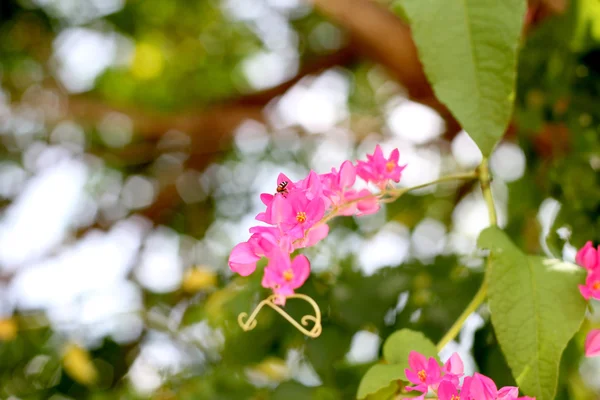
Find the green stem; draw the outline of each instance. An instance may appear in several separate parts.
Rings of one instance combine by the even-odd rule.
[[[423,188],[445,182],[459,180],[470,180],[478,178],[478,171],[471,171],[473,172],[453,174],[445,176],[433,181],[407,188],[393,188],[384,190],[378,194],[371,194],[348,201],[343,205],[346,206],[365,200],[372,198],[378,198],[382,202],[388,203],[396,200],[403,195],[411,191]],[[335,207],[318,222],[315,226],[325,223],[336,217],[339,210],[339,208]],[[306,238],[309,231],[308,229],[305,233],[304,238]]]
[[[471,171],[473,172],[454,174],[445,176],[433,181],[418,185],[406,188],[401,188],[389,190],[383,193],[390,195],[394,200],[406,193],[415,190],[423,188],[434,185],[440,183],[451,181],[460,180],[469,180],[478,178],[478,173],[475,171]]]
[[[437,345],[438,352],[440,351],[459,334],[465,321],[485,300],[487,296],[487,283],[484,277],[484,280],[481,286],[470,303]],[[493,225],[497,225],[497,216],[494,202],[491,190],[491,176],[489,170],[487,158],[484,158],[481,164],[477,170],[484,198],[488,209],[490,224]]]
[[[466,320],[472,313],[476,311],[478,307],[482,304],[485,299],[487,295],[487,285],[485,280],[482,285],[472,300],[455,322],[449,330],[439,342],[437,345],[437,350],[440,351],[451,341],[458,336],[463,325]]]
[[[493,225],[497,225],[497,218],[496,211],[492,194],[491,189],[491,177],[488,166],[488,162],[487,158],[484,158],[478,170],[479,172],[479,177],[483,194],[484,199],[486,203],[488,209],[490,224]]]

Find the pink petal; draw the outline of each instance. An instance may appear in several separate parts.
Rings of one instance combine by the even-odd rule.
[[[427,361],[427,360],[425,356],[415,351],[410,351],[408,360],[410,368],[417,373],[422,370],[426,370],[427,366],[426,367]]]
[[[452,400],[453,396],[458,394],[457,391],[457,387],[450,382],[446,381],[444,381],[440,383],[438,390],[438,394],[439,400]]]
[[[478,373],[473,374],[473,380],[471,383],[471,390],[470,395],[475,398],[479,400],[495,400],[497,395],[497,389],[495,383],[488,377]]]
[[[439,365],[435,358],[434,357],[430,357],[428,361],[426,373],[427,373],[427,382],[430,384],[438,383],[437,382],[441,374],[441,370]]]
[[[267,223],[275,224],[279,224],[285,221],[293,220],[295,223],[296,213],[293,209],[292,203],[289,200],[282,196],[276,196],[270,206],[270,222]]]
[[[590,289],[586,286],[584,285],[578,285],[581,295],[587,300],[588,300],[592,297],[592,293]]]
[[[585,345],[585,353],[586,357],[592,357],[600,355],[600,330],[596,329],[597,330],[591,330],[588,334],[586,338]]]
[[[275,195],[267,193],[262,193],[260,196],[261,201],[267,206],[271,203]]]
[[[356,178],[356,168],[350,161],[346,161],[340,166],[339,181],[339,185],[341,188],[350,187],[354,185]]]
[[[501,388],[498,392],[497,399],[498,400],[516,400],[518,396],[519,392],[518,388],[516,387],[509,386]]]
[[[281,173],[278,176],[277,181],[277,185],[281,184],[282,182],[287,181],[289,185],[291,182],[291,181],[285,174]]]
[[[372,181],[376,179],[376,177],[373,172],[371,166],[366,163],[362,161],[358,161],[356,171],[358,176],[362,179],[368,182],[368,181]]]
[[[591,241],[588,241],[578,252],[576,256],[576,262],[580,265],[591,271],[595,270],[599,268],[600,261],[599,256],[597,250],[593,246]]]
[[[410,369],[405,369],[405,374],[409,382],[410,382],[414,384],[422,384],[417,374],[417,373]]]
[[[263,277],[261,281],[261,285],[265,288],[272,288],[276,285],[280,284],[281,278],[277,271],[271,268],[266,267],[264,271]]]
[[[445,373],[449,373],[455,375],[462,375],[464,372],[464,365],[458,353],[453,353],[449,359],[445,362],[443,369]]]
[[[254,272],[256,268],[256,263],[261,257],[257,256],[252,250],[252,246],[248,242],[244,242],[235,246],[230,254],[228,263],[231,270],[243,276],[247,276]]]
[[[316,222],[323,218],[325,211],[325,207],[324,202],[321,198],[317,198],[312,201],[307,205],[306,210],[307,218],[308,220]]]
[[[393,162],[397,164],[399,160],[399,151],[396,147],[391,153],[389,159],[389,161]]]
[[[294,294],[294,290],[288,286],[286,285],[284,286],[280,286],[272,291],[274,292],[274,293],[284,298]]]
[[[291,268],[294,274],[294,278],[289,284],[292,288],[296,289],[303,285],[307,279],[310,273],[310,263],[306,256],[300,255],[293,259],[291,264]]]
[[[385,159],[383,153],[383,152],[379,144],[377,144],[375,149],[372,160],[376,163],[385,163]]]
[[[313,226],[308,232],[306,239],[302,245],[302,247],[309,247],[314,245],[323,239],[328,235],[329,231],[329,226],[326,224],[321,224]]]

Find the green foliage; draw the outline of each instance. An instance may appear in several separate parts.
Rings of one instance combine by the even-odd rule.
[[[367,372],[361,381],[358,391],[358,398],[363,399],[369,395],[383,391],[383,393],[388,393],[388,387],[393,380],[405,380],[405,369],[409,368],[408,361],[408,356],[411,351],[415,351],[429,357],[437,357],[437,350],[434,344],[420,332],[418,332],[406,329],[402,329],[391,335],[386,341],[383,347],[383,356],[387,364],[378,364],[371,367]]]
[[[525,0],[498,1],[494,0],[475,0],[457,1],[435,0],[430,1],[414,0],[403,0],[402,5],[409,19],[412,33],[428,78],[432,85],[436,95],[451,111],[480,148],[485,156],[489,155],[497,142],[503,135],[511,117],[515,91],[517,56],[526,4]]]
[[[555,396],[561,356],[569,341],[581,326],[586,307],[586,303],[577,290],[577,284],[582,283],[584,276],[583,269],[570,264],[549,260],[536,256],[529,256],[521,252],[502,231],[492,226],[481,233],[478,246],[491,250],[487,280],[489,285],[489,305],[497,338],[518,385],[527,395],[534,396],[540,400],[552,400]]]

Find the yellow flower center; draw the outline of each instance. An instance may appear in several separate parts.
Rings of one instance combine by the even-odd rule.
[[[452,395],[451,399],[449,400],[460,400],[460,396],[458,395]]]
[[[592,284],[592,288],[595,290],[600,290],[600,281],[596,281]]]
[[[294,274],[292,270],[288,269],[289,270],[284,271],[283,275],[283,279],[287,282],[289,282],[293,280],[294,278]]]
[[[307,219],[306,214],[305,212],[298,212],[296,218],[299,223],[303,223],[306,222]]]
[[[386,163],[386,168],[387,172],[392,172],[396,165],[394,162],[390,161]]]
[[[421,382],[425,382],[427,377],[426,371],[422,370],[418,372],[418,376]]]

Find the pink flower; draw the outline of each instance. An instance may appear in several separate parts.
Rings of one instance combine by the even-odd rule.
[[[425,356],[415,351],[410,351],[408,360],[410,369],[405,369],[405,373],[408,380],[417,386],[407,387],[405,388],[410,391],[416,390],[425,393],[428,391],[428,387],[440,383],[441,369],[434,357],[430,357],[428,361]]]
[[[249,242],[242,242],[234,247],[230,255],[228,264],[231,270],[243,276],[247,276],[251,274],[255,271],[257,262],[261,257],[257,256]]]
[[[268,207],[264,212],[259,213],[256,217],[257,220],[270,224],[274,224],[272,220],[272,209],[271,205],[273,201],[276,197],[285,197],[292,191],[296,189],[296,185],[290,181],[290,180],[284,173],[280,173],[277,180],[277,185],[274,191],[274,194],[268,193],[262,193],[260,196],[261,201]]]
[[[299,190],[304,192],[306,197],[310,200],[323,197],[323,186],[321,180],[321,178],[318,174],[311,170],[308,176],[304,179],[294,183],[294,187]]]
[[[438,393],[438,400],[460,400],[461,398],[458,392],[457,384],[452,383],[449,381],[443,381],[439,384]]]
[[[329,231],[329,226],[324,223],[320,223],[310,228],[304,237],[300,239],[296,239],[293,243],[294,249],[309,247],[314,245],[323,239],[328,235]]]
[[[586,338],[585,345],[585,353],[586,357],[592,357],[600,355],[600,330],[596,329],[595,330],[591,330],[588,334]]]
[[[350,204],[345,206],[346,198],[346,194],[354,191],[350,189],[354,184],[356,180],[356,168],[350,161],[346,161],[341,165],[339,173],[334,167],[330,173],[321,175],[321,179],[323,186],[323,193],[327,199],[327,203],[342,209],[338,211],[338,215],[353,215],[356,209],[356,204]]]
[[[266,288],[271,288],[278,297],[275,303],[284,305],[286,297],[294,294],[294,290],[300,287],[306,280],[310,273],[310,264],[308,260],[304,255],[300,255],[291,260],[289,254],[281,251],[274,251],[264,272],[262,282],[262,286]]]
[[[295,238],[302,238],[307,230],[315,225],[324,216],[325,210],[324,202],[322,198],[316,197],[311,200],[302,192],[295,191],[289,194],[286,198],[278,197],[273,202],[273,218],[287,234]]]
[[[381,147],[377,145],[373,155],[367,155],[368,162],[360,161],[357,162],[357,174],[366,181],[374,183],[383,189],[390,179],[395,182],[399,182],[403,170],[405,166],[398,166],[399,156],[399,150],[395,149],[391,152],[390,156],[387,160],[383,154]]]
[[[598,250],[594,249],[591,241],[588,241],[577,253],[576,258],[576,262],[588,270],[592,271],[600,269],[600,245]]]
[[[508,386],[501,388],[498,392],[496,400],[517,400],[518,398],[519,391],[517,387]]]
[[[451,382],[453,385],[458,386],[459,380],[462,376],[464,372],[464,365],[458,353],[453,353],[443,366],[442,368],[443,376],[443,380]]]
[[[591,271],[587,276],[585,285],[579,285],[580,292],[585,299],[588,300],[591,298],[600,299],[600,270]]]
[[[356,215],[367,215],[375,213],[380,209],[380,205],[377,197],[370,192],[368,189],[363,189],[357,192],[356,191],[346,192],[346,200],[351,201],[356,201]],[[357,201],[357,199],[361,199]]]
[[[461,394],[461,400],[495,400],[498,393],[495,383],[488,377],[479,373],[475,373],[472,377],[466,377],[463,383]]]

